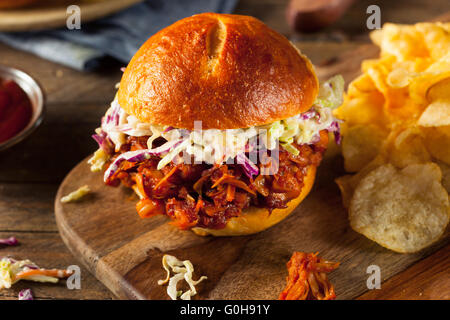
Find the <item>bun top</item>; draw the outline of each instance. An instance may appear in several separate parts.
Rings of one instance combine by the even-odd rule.
[[[204,13],[183,19],[153,35],[138,51],[132,59],[123,74],[118,93],[118,102],[126,112],[135,116],[142,122],[188,129],[193,129],[195,121],[202,120],[202,129],[234,129],[266,124],[293,116],[309,109],[316,97],[318,90],[318,81],[310,61],[304,56],[283,36],[274,31],[257,19],[247,16]]]

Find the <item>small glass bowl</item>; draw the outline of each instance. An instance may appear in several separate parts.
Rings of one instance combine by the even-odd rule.
[[[0,65],[0,79],[7,80],[12,80],[17,83],[28,96],[30,100],[32,108],[32,116],[27,126],[14,136],[8,140],[0,143],[0,151],[4,150],[14,145],[23,140],[41,124],[44,114],[44,95],[40,86],[31,76],[20,70],[5,66]]]

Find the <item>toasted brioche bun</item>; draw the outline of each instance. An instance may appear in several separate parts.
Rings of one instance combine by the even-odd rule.
[[[0,0],[0,9],[14,8],[21,7],[28,5],[32,3],[36,2],[36,0]]]
[[[193,228],[192,231],[198,235],[205,236],[209,235],[218,236],[237,236],[253,234],[260,232],[278,223],[287,217],[300,203],[309,193],[314,183],[316,171],[316,166],[310,166],[307,173],[304,178],[304,185],[299,196],[288,203],[286,208],[273,210],[270,214],[268,210],[264,208],[252,207],[245,209],[239,217],[231,218],[224,229],[220,229]]]
[[[287,118],[308,110],[314,102],[318,92],[318,81],[310,61],[304,56],[283,36],[274,31],[255,18],[246,16],[205,13],[183,19],[162,30],[150,38],[138,51],[132,59],[123,74],[118,93],[118,102],[127,113],[136,116],[141,122],[190,129],[194,129],[194,121],[202,120],[202,129],[233,129],[261,125]]]

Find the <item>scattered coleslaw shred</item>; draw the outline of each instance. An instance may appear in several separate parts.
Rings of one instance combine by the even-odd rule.
[[[1,239],[0,240],[0,245],[14,246],[19,244],[18,240],[13,236],[10,236],[12,237]]]
[[[102,171],[104,166],[109,159],[111,157],[102,149],[98,149],[94,154],[88,161],[88,162],[91,166],[91,171],[94,172],[98,172]]]
[[[171,255],[164,255],[162,259],[163,268],[166,270],[167,274],[166,279],[158,281],[158,285],[163,285],[168,283],[167,289],[167,293],[172,300],[177,300],[178,297],[183,300],[191,300],[191,297],[196,295],[197,293],[195,286],[207,278],[206,276],[202,276],[196,281],[192,279],[194,268],[192,264],[189,260],[180,261],[175,257]],[[184,280],[188,283],[190,289],[185,292],[179,291],[177,289],[177,285],[179,281]],[[171,272],[175,274],[171,278]]]
[[[18,295],[18,300],[34,300],[34,298],[31,289],[24,289],[20,291]]]
[[[39,282],[44,282],[55,283],[59,281],[59,278],[68,278],[72,273],[72,271],[59,269],[44,269],[37,266],[36,264],[29,260],[16,260],[9,257],[5,257],[0,260],[0,289],[7,288],[11,288],[12,285],[21,280],[29,280]]]
[[[63,203],[67,203],[77,201],[84,197],[86,195],[91,192],[91,191],[88,185],[84,185],[76,190],[61,198],[61,202]]]

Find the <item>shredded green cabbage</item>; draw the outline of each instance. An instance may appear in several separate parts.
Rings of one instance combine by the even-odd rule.
[[[28,260],[23,260],[15,261],[8,258],[2,258],[0,261],[0,289],[6,288],[10,288],[13,284],[20,280],[16,278],[16,275],[25,270],[29,269],[29,266],[37,267],[32,261]],[[58,278],[42,275],[30,275],[25,279],[40,282],[49,282],[54,283],[58,282]]]
[[[319,86],[319,91],[318,96],[315,103],[327,108],[334,109],[338,107],[342,104],[343,100],[344,85],[345,83],[343,77],[340,75],[335,75]]]
[[[88,161],[88,162],[91,166],[90,168],[92,172],[97,172],[102,171],[103,168],[106,162],[109,160],[110,156],[106,154],[104,150],[102,149],[98,149],[94,154]]]

